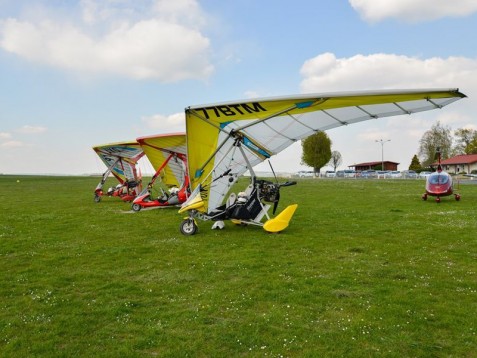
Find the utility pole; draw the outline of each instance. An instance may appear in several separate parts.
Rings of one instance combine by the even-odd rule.
[[[385,140],[381,139],[379,140],[375,140],[375,142],[380,143],[382,148],[381,152],[382,156],[381,154],[382,160],[382,166],[381,170],[385,171],[384,166],[384,145],[386,142],[390,142],[392,140]]]

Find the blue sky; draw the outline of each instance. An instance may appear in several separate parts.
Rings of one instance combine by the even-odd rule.
[[[417,153],[420,137],[437,121],[451,128],[477,128],[477,48],[474,37],[477,32],[477,2],[473,0],[454,2],[446,0],[297,0],[293,1],[251,0],[232,1],[216,0],[107,0],[103,1],[17,0],[0,0],[0,173],[45,173],[78,174],[102,172],[105,168],[91,148],[95,145],[134,139],[141,136],[185,130],[183,109],[188,106],[226,101],[304,93],[385,89],[434,88],[458,88],[469,97],[438,111],[366,122],[328,131],[334,149],[342,154],[344,168],[355,163],[381,160],[381,145],[375,141],[391,139],[384,146],[384,159],[401,163],[399,169],[406,170],[413,155]],[[291,172],[307,168],[300,164],[301,151],[300,142],[271,159],[276,171]]]

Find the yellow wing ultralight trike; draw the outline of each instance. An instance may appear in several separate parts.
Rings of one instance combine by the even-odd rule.
[[[189,177],[187,172],[186,143],[185,133],[172,133],[136,138],[141,146],[150,162],[156,171],[147,186],[134,200],[132,206],[132,210],[137,212],[144,208],[161,208],[177,206],[186,201],[190,193],[189,182]],[[159,194],[154,196],[153,191]]]
[[[186,122],[187,156],[192,192],[187,201],[183,203],[179,212],[188,214],[179,227],[184,235],[194,235],[198,229],[196,219],[215,221],[213,228],[224,228],[223,220],[229,220],[237,224],[247,224],[261,226],[268,232],[280,232],[287,227],[297,207],[297,204],[289,205],[274,218],[267,213],[273,203],[275,210],[278,203],[280,186],[292,185],[257,179],[253,167],[283,150],[295,142],[315,133],[341,126],[384,117],[410,114],[418,112],[441,108],[466,96],[457,89],[418,89],[416,90],[399,90],[314,94],[255,99],[189,107],[185,110]],[[232,187],[247,170],[251,173],[250,183],[241,193],[229,193]]]

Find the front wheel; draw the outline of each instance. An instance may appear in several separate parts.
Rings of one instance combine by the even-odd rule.
[[[94,197],[94,202],[97,203],[99,203],[101,200],[101,196],[97,195],[96,193]]]
[[[141,209],[142,208],[141,205],[140,205],[136,203],[132,204],[132,210],[136,212],[139,212]]]
[[[193,235],[198,231],[198,227],[195,222],[192,218],[187,218],[189,219],[185,219],[180,225],[180,230],[182,234],[187,235]]]

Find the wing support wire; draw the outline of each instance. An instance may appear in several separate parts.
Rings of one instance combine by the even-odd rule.
[[[166,166],[172,158],[175,158],[177,161],[177,154],[173,152],[171,152],[167,158],[159,168],[158,168],[148,184],[148,187],[153,185],[153,184],[159,175],[160,173]]]
[[[214,127],[220,131],[226,134],[227,136],[211,155],[204,163],[201,167],[196,170],[195,177],[196,178],[200,177],[203,173],[204,169],[207,165],[217,154],[227,142],[231,137],[234,137],[232,132],[227,131],[199,114],[195,111],[194,110],[188,109],[189,113],[194,116],[210,125]]]
[[[237,146],[235,141],[227,150],[217,163],[215,165],[212,169],[201,182],[203,183],[204,182],[214,173],[217,168],[222,162],[224,160],[231,150],[236,148]],[[224,176],[224,174],[222,174],[222,175],[214,179],[212,182]],[[205,167],[210,160],[210,158],[207,162],[203,167]],[[221,147],[225,144],[226,141],[225,140]],[[219,149],[218,149],[213,153],[217,153]],[[230,171],[229,169],[227,174],[231,172]]]
[[[325,110],[322,110],[323,114],[324,113],[333,119],[338,122],[342,125],[348,125],[348,123],[344,121],[342,121],[338,118],[332,115],[332,114]]]
[[[190,113],[195,115],[200,119],[204,120],[206,123],[210,124],[221,131],[227,134],[227,136],[219,145],[216,149],[200,168],[196,170],[195,177],[196,178],[200,177],[203,173],[204,169],[210,162],[219,152],[230,139],[234,139],[234,144],[230,147],[238,146],[238,143],[243,143],[248,148],[257,154],[258,156],[266,158],[270,157],[270,152],[260,146],[249,138],[243,133],[239,132],[243,127],[236,129],[231,130],[230,132],[223,129],[199,115],[194,111]],[[231,150],[229,149],[227,153]]]
[[[183,154],[177,151],[171,150],[161,147],[160,147],[146,143],[145,145],[158,150],[164,152],[168,154],[178,154],[176,153]]]
[[[442,109],[443,107],[443,106],[436,103],[431,99],[430,98],[426,98],[426,100],[436,107],[438,109]]]
[[[116,158],[116,159],[112,164],[108,166],[107,170],[103,173],[102,178],[100,182],[96,188],[96,190],[101,189],[105,182],[106,182],[107,178],[111,172],[114,167],[120,159],[121,158]]]
[[[228,168],[225,172],[219,175],[214,179],[212,181],[210,186],[209,191],[213,192],[213,187],[214,186],[211,184],[229,174],[234,178],[233,181],[229,181],[229,187],[235,183],[238,179],[237,175],[230,174],[231,173],[231,166],[237,147],[246,164],[246,168],[250,171],[252,185],[255,185],[256,181],[256,175],[242,145],[240,138],[236,138],[233,144],[227,151],[224,155],[212,170],[206,178],[215,172],[216,168],[220,165],[227,156],[229,152],[233,149],[233,151],[229,165],[227,166]],[[223,200],[225,193],[219,193],[221,196],[221,200]],[[264,210],[264,206],[260,203],[260,204]]]
[[[377,115],[375,114],[372,114],[364,109],[360,106],[356,106],[356,108],[357,108],[363,112],[371,118],[376,119],[380,116]]]
[[[413,113],[412,112],[408,110],[407,110],[397,103],[395,102],[393,102],[394,105],[400,109],[404,113],[409,115]]]
[[[443,107],[443,106],[438,104],[429,97],[423,98],[430,103],[437,109],[442,109]],[[404,113],[409,115],[413,113],[412,111],[407,110],[399,104],[395,102],[393,102],[394,105],[404,112]]]

